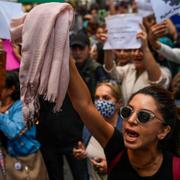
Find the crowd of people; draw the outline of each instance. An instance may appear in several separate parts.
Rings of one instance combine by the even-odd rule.
[[[121,14],[138,13],[138,7],[135,0],[125,0],[117,1],[110,0],[106,1],[87,1],[87,4],[79,1],[68,1],[74,9],[74,21],[68,33],[64,32],[68,36],[64,46],[59,46],[59,38],[56,42],[57,25],[46,40],[51,44],[46,46],[37,40],[45,41],[40,36],[33,40],[34,46],[39,45],[38,49],[31,47],[32,43],[25,43],[4,39],[0,40],[0,66],[0,179],[5,180],[20,179],[45,180],[71,180],[70,176],[65,174],[64,168],[68,165],[68,170],[72,175],[73,180],[104,180],[129,179],[176,180],[180,179],[180,68],[180,36],[172,20],[168,19],[158,24],[153,13],[144,17],[140,25],[141,32],[136,33],[136,37],[141,43],[141,47],[137,49],[118,49],[104,50],[104,45],[108,38],[107,26],[105,21],[105,17]],[[23,86],[21,82],[26,80],[26,74],[22,74],[22,63],[26,71],[32,62],[38,66],[38,62],[28,59],[28,66],[24,64],[24,54],[31,50],[28,58],[36,58],[47,71],[40,72],[40,65],[34,70],[42,75],[53,70],[49,62],[43,65],[43,59],[59,57],[57,52],[65,52],[64,58],[68,57],[68,66],[63,66],[64,70],[68,67],[69,73],[62,76],[69,77],[68,86],[61,108],[56,112],[54,108],[56,103],[45,98],[45,94],[34,95],[33,86],[39,87],[37,82],[29,86],[33,89],[25,96],[32,97],[23,102],[21,91]],[[31,102],[32,98],[36,98],[38,114],[32,117],[33,121],[27,122],[24,116],[23,105]],[[31,27],[26,26],[23,32],[28,31],[28,35],[32,36],[41,31],[41,35],[46,35],[40,21],[38,29],[33,29],[34,34],[30,34]],[[44,58],[38,50],[43,48],[47,50]],[[43,18],[48,14],[42,9],[41,14]],[[38,5],[33,8],[38,13]],[[58,68],[58,63],[54,63],[54,68]],[[58,74],[53,82],[58,81]],[[66,11],[72,10],[68,5]],[[32,12],[28,17],[30,23],[31,16]],[[25,41],[29,38],[26,33]],[[66,47],[68,42],[69,52]],[[55,54],[51,49],[56,49]],[[47,78],[44,83],[49,83]],[[61,87],[58,94],[61,94]],[[51,15],[51,19],[56,19]],[[33,28],[37,28],[35,23]],[[40,54],[42,59],[38,58]]]

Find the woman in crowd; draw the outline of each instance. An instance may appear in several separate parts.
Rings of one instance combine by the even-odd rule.
[[[140,49],[132,49],[131,52],[131,62],[124,66],[116,66],[115,62],[113,60],[113,51],[109,50],[105,52],[105,69],[113,79],[120,81],[122,84],[122,90],[123,100],[125,104],[129,98],[131,94],[142,88],[150,85],[153,84],[161,85],[166,88],[169,86],[171,75],[170,71],[166,68],[159,65],[154,58],[150,50],[148,45],[147,34],[144,27],[142,25],[142,32],[137,33],[137,38],[142,41],[142,48]],[[106,39],[106,35],[105,37],[101,37]]]
[[[97,110],[92,102],[90,94],[86,86],[80,76],[72,60],[70,62],[70,72],[71,72],[69,88],[68,92],[74,107],[81,117],[83,121],[92,134],[99,142],[104,149],[109,170],[109,180],[124,179],[131,179],[135,180],[150,179],[155,180],[159,179],[168,180],[178,179],[180,176],[180,166],[176,166],[176,171],[172,169],[174,161],[176,160],[176,165],[180,163],[180,159],[173,156],[165,145],[167,141],[166,140],[172,136],[175,126],[177,118],[176,113],[176,107],[171,95],[168,91],[160,87],[156,86],[145,87],[132,95],[131,96],[126,106],[122,107],[120,113],[123,120],[122,129],[122,133],[107,122],[104,119]]]
[[[110,81],[108,82],[103,82],[98,84],[96,88],[95,95],[95,104],[96,108],[108,123],[120,130],[121,128],[122,119],[120,118],[119,113],[120,108],[121,104],[121,93],[119,84],[118,84],[114,81]],[[94,180],[107,179],[107,163],[105,157],[104,152],[101,146],[93,136],[91,136],[90,132],[85,127],[83,132],[85,146],[82,142],[78,142],[78,146],[73,149],[73,153],[74,155],[77,159],[81,159],[88,158],[88,167],[89,179]]]
[[[1,92],[0,97],[0,103],[1,101],[0,110],[0,133],[1,131],[0,137],[1,145],[0,149],[3,154],[1,154],[0,168],[1,170],[0,175],[0,179],[11,180],[17,180],[15,179],[21,180],[28,179],[37,180],[41,179],[42,180],[49,180],[44,162],[39,151],[40,146],[39,142],[35,139],[36,133],[36,129],[35,124],[28,128],[27,127],[23,118],[22,107],[22,103],[20,100],[20,89],[18,75],[14,72],[7,72],[6,75],[5,85]]]

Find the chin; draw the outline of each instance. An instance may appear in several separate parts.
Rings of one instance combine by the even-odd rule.
[[[140,147],[140,143],[139,145],[137,138],[136,140],[134,139],[127,139],[129,138],[125,139],[124,137],[124,144],[127,149],[136,150],[138,150]]]
[[[130,150],[138,150],[139,148],[140,147],[136,144],[124,143],[126,148]]]

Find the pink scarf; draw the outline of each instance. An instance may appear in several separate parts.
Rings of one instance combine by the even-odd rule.
[[[39,110],[38,95],[43,95],[46,100],[50,101],[55,103],[54,111],[59,111],[61,107],[68,87],[69,79],[69,55],[70,51],[69,46],[69,30],[72,24],[73,18],[73,10],[70,4],[66,3],[46,3],[37,6],[34,8],[27,14],[21,18],[13,20],[11,24],[12,30],[11,32],[12,40],[20,41],[22,38],[22,59],[20,67],[21,99],[23,103],[23,111],[25,120],[32,120],[38,111]]]

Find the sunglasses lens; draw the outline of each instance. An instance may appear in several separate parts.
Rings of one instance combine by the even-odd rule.
[[[147,122],[151,119],[151,115],[147,112],[140,111],[139,113],[138,111],[137,117],[138,115],[138,120],[142,123],[146,123]]]
[[[122,118],[129,118],[130,117],[132,113],[132,109],[131,109],[128,107],[124,107],[122,108],[120,113],[121,113]]]

